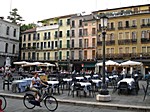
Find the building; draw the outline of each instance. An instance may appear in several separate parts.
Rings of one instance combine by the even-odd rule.
[[[103,13],[104,13],[109,17],[109,21],[107,30],[106,41],[106,60],[113,60],[118,62],[122,62],[126,60],[132,60],[139,61],[143,62],[144,66],[144,72],[142,73],[147,73],[148,69],[150,69],[150,22],[150,4],[145,4],[147,5],[141,5],[125,7],[117,8],[113,9],[101,10],[93,12],[94,15],[100,15]],[[102,38],[101,31],[100,27],[98,29],[99,33],[98,38],[98,50],[98,61],[102,61]],[[100,23],[97,25],[100,26]]]
[[[4,20],[2,19],[4,18],[0,18],[0,63],[1,61],[0,66],[5,66],[7,64],[9,66],[12,66],[12,62],[18,60],[19,52],[19,44],[20,30],[20,26],[9,22]],[[6,59],[10,61],[10,65],[6,62]]]
[[[27,49],[22,51],[22,54],[25,53],[26,59],[30,59],[28,52],[36,51],[36,53],[32,53],[33,55],[36,54],[35,59],[41,61],[46,61],[57,64],[60,70],[75,70],[79,71],[84,68],[86,70],[93,70],[96,62],[102,62],[102,38],[100,24],[100,19],[98,18],[103,12],[109,17],[109,21],[107,30],[106,41],[106,60],[112,60],[116,61],[120,63],[126,60],[132,60],[139,61],[143,62],[144,66],[143,73],[147,73],[148,70],[150,70],[150,64],[149,66],[150,60],[150,4],[144,4],[146,5],[141,5],[124,7],[111,9],[101,10],[95,11],[88,15],[77,14],[67,15],[51,18],[43,20],[43,24],[41,27],[37,27],[33,35],[35,34],[38,39],[34,45],[36,45],[36,48],[32,50]],[[31,32],[24,32],[22,36],[27,35]],[[26,45],[29,44],[31,42],[26,42]],[[32,47],[33,41],[31,45]]]

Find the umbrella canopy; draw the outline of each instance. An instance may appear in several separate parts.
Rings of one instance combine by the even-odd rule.
[[[36,66],[34,65],[38,66],[44,64],[40,62],[29,62],[23,65],[24,66]]]
[[[129,60],[129,61],[124,62],[119,65],[121,66],[139,66],[144,65],[140,62],[138,62]]]
[[[13,62],[13,64],[18,65],[23,65],[29,63],[25,61],[21,61],[19,62]]]
[[[119,63],[116,62],[111,60],[109,60],[105,62],[105,65],[108,66],[119,66]],[[97,63],[96,66],[103,66],[103,62],[99,63]]]
[[[44,63],[37,66],[47,66],[45,67],[50,66],[56,66],[54,64],[48,63]]]

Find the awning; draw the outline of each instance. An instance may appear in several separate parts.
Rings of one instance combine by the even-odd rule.
[[[84,68],[95,67],[95,63],[84,63],[84,67],[83,65]]]

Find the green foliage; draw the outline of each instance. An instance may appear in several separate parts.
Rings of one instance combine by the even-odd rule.
[[[20,15],[18,14],[18,10],[19,9],[15,8],[11,10],[13,11],[10,12],[10,16],[7,17],[7,19],[9,19],[12,23],[17,24],[18,24],[18,20],[19,22],[24,21]]]
[[[29,29],[35,28],[37,25],[35,23],[32,23],[28,24],[27,25],[25,24],[21,25],[20,30],[21,28],[21,32],[25,31]]]

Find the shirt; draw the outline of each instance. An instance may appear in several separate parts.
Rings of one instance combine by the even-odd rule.
[[[34,87],[38,87],[40,83],[40,78],[38,76],[37,78],[33,77],[31,81],[30,88]],[[32,81],[36,82],[34,83],[36,84],[32,84]]]

